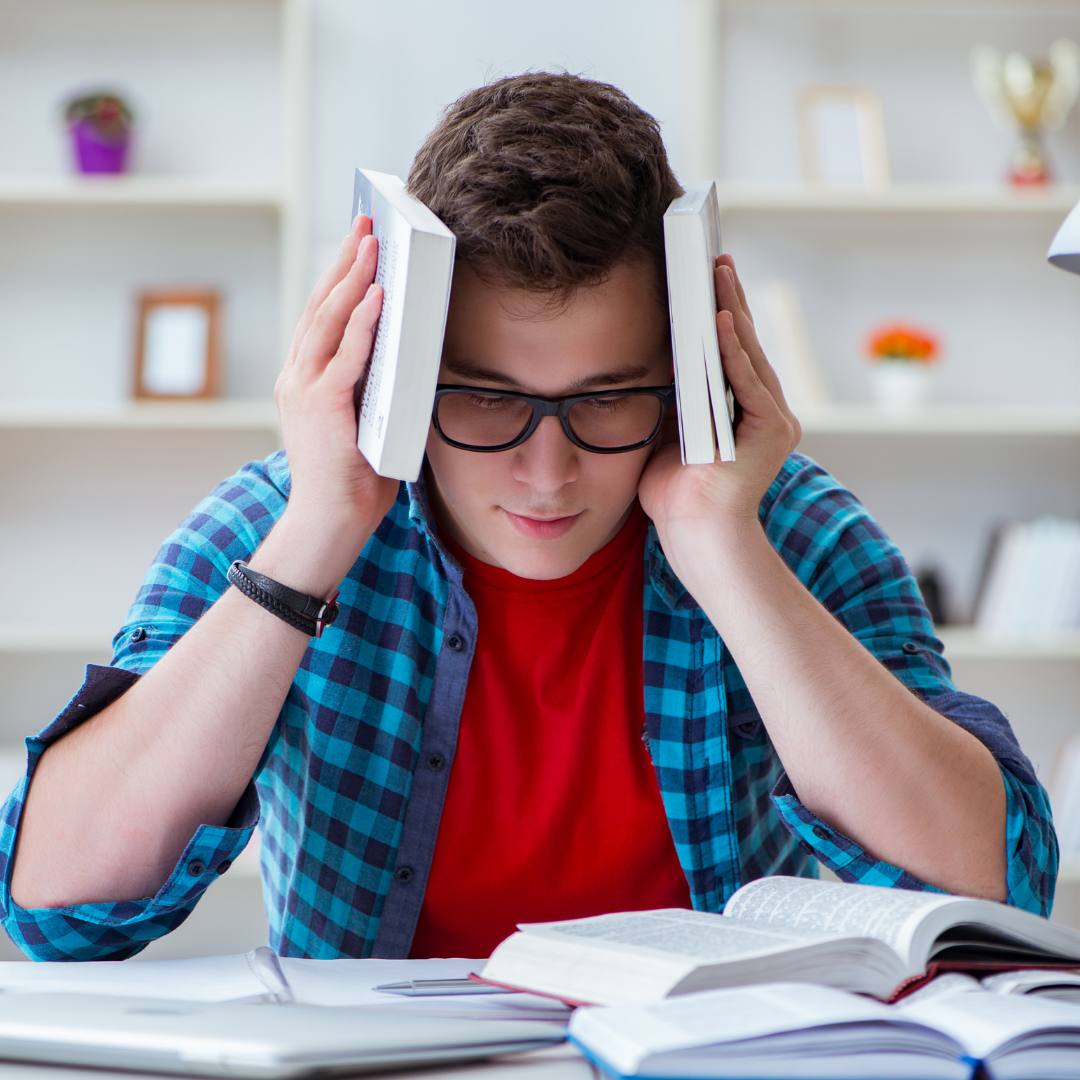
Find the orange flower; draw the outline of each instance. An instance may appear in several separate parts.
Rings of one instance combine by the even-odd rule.
[[[867,352],[871,359],[878,361],[887,360],[915,362],[925,364],[933,363],[939,355],[939,343],[937,337],[930,333],[917,327],[901,324],[889,324],[872,333],[867,342]]]

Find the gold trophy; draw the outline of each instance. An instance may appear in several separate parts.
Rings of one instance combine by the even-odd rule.
[[[970,62],[972,79],[981,98],[995,120],[1001,127],[1018,132],[1019,141],[1011,162],[1008,177],[1010,183],[1020,186],[1048,184],[1051,179],[1043,138],[1044,131],[1062,128],[1080,90],[1080,47],[1070,40],[1059,39],[1050,47],[1048,59],[1035,61],[1015,51],[1005,56],[989,45],[979,45],[972,50]]]

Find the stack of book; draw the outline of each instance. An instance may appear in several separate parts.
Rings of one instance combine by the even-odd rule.
[[[1080,624],[1080,521],[1046,516],[1027,522],[1011,522],[998,530],[992,543],[976,608],[975,623],[979,630],[988,636],[1000,639],[1028,639],[1053,636],[1074,631]]]

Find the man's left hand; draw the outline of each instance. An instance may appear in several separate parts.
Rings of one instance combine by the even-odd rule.
[[[655,524],[666,552],[677,562],[680,534],[725,524],[756,523],[759,503],[782,465],[801,438],[800,424],[787,405],[778,379],[763,352],[731,256],[723,255],[717,261],[714,276],[718,313],[716,317],[717,336],[725,375],[742,412],[735,434],[736,462],[682,466],[677,435],[659,448],[644,470],[638,489],[642,507]]]

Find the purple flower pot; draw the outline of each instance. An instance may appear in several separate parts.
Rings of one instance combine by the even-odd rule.
[[[91,120],[82,120],[68,127],[72,137],[79,171],[84,174],[118,174],[126,171],[130,135],[126,132],[118,139],[103,137]]]

